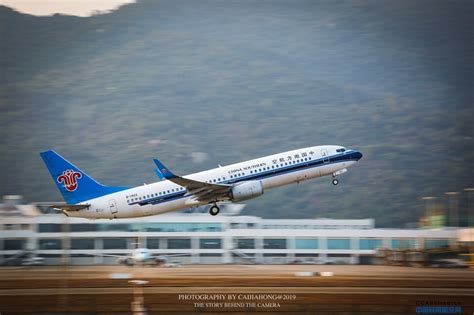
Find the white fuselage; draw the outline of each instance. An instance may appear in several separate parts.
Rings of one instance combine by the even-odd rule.
[[[256,180],[261,181],[264,190],[327,175],[331,175],[347,168],[359,160],[351,157],[358,151],[348,150],[341,152],[342,146],[327,146],[315,146],[281,153],[216,168],[201,172],[188,175],[183,177],[198,181],[216,184],[237,184],[244,181]],[[86,201],[80,204],[90,204],[89,208],[78,211],[68,211],[69,216],[94,219],[103,218],[125,218],[155,215],[178,210],[193,206],[198,206],[203,204],[188,194],[185,188],[167,180],[132,188]]]

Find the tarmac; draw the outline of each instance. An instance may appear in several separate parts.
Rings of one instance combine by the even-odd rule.
[[[176,268],[109,266],[13,267],[0,268],[0,314],[9,314],[176,314],[332,314],[474,314],[474,269],[446,269],[382,266],[332,265],[185,265]]]

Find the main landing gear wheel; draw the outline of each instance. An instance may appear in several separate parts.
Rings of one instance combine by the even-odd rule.
[[[210,207],[209,211],[210,215],[215,216],[219,213],[220,210],[218,206],[216,205],[212,205],[214,206]]]
[[[334,178],[332,181],[333,186],[334,185],[338,185],[339,182],[338,179]]]

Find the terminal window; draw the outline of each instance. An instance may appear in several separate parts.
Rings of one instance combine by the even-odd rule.
[[[146,247],[149,249],[158,249],[160,248],[159,243],[159,238],[148,238],[146,241]]]
[[[4,230],[30,230],[30,224],[4,224],[3,227]]]
[[[366,238],[364,239],[360,239],[359,242],[359,249],[364,250],[370,250],[378,248],[382,246],[382,240],[380,239],[370,238]]]
[[[103,231],[130,231],[132,227],[131,226],[130,224],[100,224],[100,230]]]
[[[6,239],[8,240],[4,240],[4,245],[3,243],[4,248],[2,249],[7,250],[22,250],[25,248],[26,240],[22,239]]]
[[[107,238],[103,239],[103,249],[127,249],[127,239],[123,238]]]
[[[200,239],[200,248],[203,249],[220,249],[221,247],[221,239]]]
[[[327,240],[327,249],[335,250],[338,249],[350,249],[350,239],[331,239],[331,238]]]
[[[414,248],[415,246],[415,239],[392,239],[391,242],[391,248],[397,249]]]
[[[62,241],[59,239],[40,239],[39,241],[39,245],[40,249],[45,250],[60,250],[62,247]]]
[[[295,242],[295,248],[298,249],[317,249],[318,247],[318,239],[296,239]]]
[[[448,239],[429,239],[425,240],[425,248],[429,249],[436,248],[444,248],[449,247],[449,243],[450,244]]]
[[[79,250],[84,249],[94,249],[94,239],[72,239],[71,242],[71,249],[75,249]]]
[[[222,230],[222,225],[219,223],[177,223],[171,222],[169,223],[142,223],[134,224],[132,229],[141,231],[154,232],[193,232],[206,231],[217,232]]]
[[[285,249],[287,248],[286,239],[264,239],[264,249]]]
[[[71,224],[70,229],[71,232],[88,232],[97,231],[98,227],[98,225],[96,224]]]
[[[191,247],[191,243],[190,239],[168,239],[168,249],[190,249]]]
[[[237,239],[236,244],[238,249],[254,249],[255,247],[255,241],[254,239],[244,238],[242,239]]]
[[[57,233],[62,232],[61,224],[39,224],[38,227],[38,232],[43,233]]]

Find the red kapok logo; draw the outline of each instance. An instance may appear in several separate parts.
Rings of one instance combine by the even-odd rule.
[[[64,188],[65,186],[66,190],[71,192],[76,190],[78,186],[77,178],[78,179],[79,179],[83,176],[80,172],[76,172],[71,169],[68,170],[64,171],[63,171],[62,175],[58,176],[57,178],[57,182],[60,183],[64,183]]]

